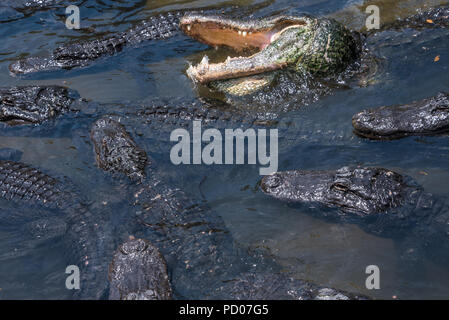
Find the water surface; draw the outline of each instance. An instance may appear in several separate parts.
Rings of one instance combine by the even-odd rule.
[[[264,196],[256,187],[260,178],[257,166],[202,166],[176,167],[170,163],[169,154],[160,150],[156,141],[142,137],[138,142],[158,161],[161,171],[196,197],[204,197],[223,218],[237,242],[249,248],[265,248],[284,269],[299,278],[342,289],[364,293],[379,298],[449,298],[449,269],[426,259],[424,255],[417,257],[422,268],[409,268],[403,260],[396,241],[367,234],[356,226],[330,223],[312,217],[306,209],[292,208]],[[252,14],[257,17],[277,13],[295,14],[301,12],[332,16],[354,29],[363,31],[365,14],[363,1],[340,0],[218,1],[99,1],[80,1],[82,30],[67,30],[64,25],[64,8],[37,11],[26,16],[10,11],[0,16],[0,86],[40,84],[64,85],[76,90],[86,99],[102,103],[151,100],[157,97],[196,99],[199,93],[184,72],[190,63],[197,63],[206,52],[218,59],[230,53],[225,50],[214,51],[182,35],[167,40],[145,44],[137,48],[128,48],[113,58],[99,60],[86,68],[13,78],[8,71],[8,65],[16,59],[46,53],[62,43],[79,39],[92,39],[123,30],[150,16],[174,10],[232,6],[261,5]],[[449,197],[449,145],[447,137],[410,138],[388,142],[371,142],[352,136],[351,115],[365,108],[407,102],[432,96],[449,87],[449,51],[448,32],[444,30],[406,31],[386,31],[367,40],[369,48],[386,62],[379,76],[368,86],[351,85],[348,90],[338,90],[309,104],[297,105],[278,115],[280,119],[288,119],[292,131],[310,128],[303,137],[280,137],[279,170],[298,169],[335,169],[345,165],[383,166],[413,177],[428,191],[440,198]],[[14,148],[23,152],[22,161],[48,170],[57,175],[70,177],[91,202],[100,203],[111,200],[110,194],[117,191],[95,166],[88,131],[95,115],[77,118],[65,116],[35,128],[0,128],[0,148]],[[0,226],[0,298],[35,298],[58,299],[71,297],[65,288],[65,266],[61,254],[61,242],[39,243],[29,242],[28,234],[8,225]],[[369,3],[380,5],[382,21],[387,22],[415,12],[418,7],[438,5],[447,1],[389,1],[377,0]],[[381,268],[381,290],[370,291],[365,288],[365,267],[372,263]],[[2,199],[0,207],[5,213],[14,211],[14,207]],[[288,147],[283,148],[282,141],[289,141]],[[118,209],[111,204],[111,215]]]

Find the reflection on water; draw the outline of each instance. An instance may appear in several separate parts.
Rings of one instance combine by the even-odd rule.
[[[449,271],[421,257],[422,267],[411,271],[401,259],[401,249],[396,241],[367,234],[356,226],[328,223],[312,217],[306,210],[291,208],[263,196],[255,187],[260,177],[254,166],[214,167],[174,167],[169,161],[169,154],[151,154],[172,179],[195,196],[204,196],[215,210],[223,216],[236,241],[250,248],[265,248],[285,270],[300,278],[381,298],[447,298],[449,294]],[[62,84],[79,91],[82,97],[99,102],[151,100],[155,96],[192,98],[199,94],[185,74],[189,62],[197,62],[206,52],[216,59],[228,56],[229,50],[214,51],[181,35],[163,41],[128,49],[113,58],[101,60],[87,68],[25,77],[10,77],[7,65],[20,57],[43,54],[61,43],[78,38],[89,38],[126,29],[132,24],[151,15],[172,10],[238,5],[243,6],[259,4],[254,16],[273,14],[306,12],[332,16],[356,30],[362,30],[364,25],[364,5],[362,1],[344,0],[212,1],[208,0],[186,1],[99,1],[89,0],[81,7],[82,31],[68,30],[63,26],[63,9],[37,11],[25,18],[0,24],[0,82],[2,86],[37,84]],[[384,166],[413,177],[429,191],[442,198],[449,196],[445,177],[449,175],[449,151],[446,138],[435,137],[387,142],[368,142],[352,136],[350,119],[354,113],[368,107],[401,103],[434,95],[449,86],[448,67],[449,50],[446,30],[386,32],[367,40],[369,48],[387,62],[378,82],[366,87],[355,86],[347,90],[340,90],[303,108],[296,106],[284,116],[299,130],[306,130],[303,137],[287,149],[280,146],[279,169],[333,169],[349,164]],[[69,119],[47,124],[44,128],[0,128],[0,148],[14,148],[23,152],[22,161],[71,178],[94,204],[103,202],[112,194],[110,182],[95,166],[88,135],[89,117]],[[0,225],[0,298],[64,298],[68,295],[62,288],[64,277],[64,266],[59,254],[61,243],[32,246],[20,231]],[[415,12],[416,8],[437,5],[448,1],[376,0],[369,2],[380,7],[382,21],[387,22]],[[381,269],[381,290],[373,292],[364,288],[365,266],[376,263]],[[149,153],[156,149],[157,141],[143,138],[139,141]],[[14,209],[4,201],[0,201],[0,207],[4,212]],[[8,254],[18,248],[25,248],[15,258]],[[331,139],[333,132],[343,132],[342,138]],[[438,54],[441,61],[433,62]]]

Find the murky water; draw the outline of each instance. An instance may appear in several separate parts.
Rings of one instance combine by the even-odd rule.
[[[368,235],[356,226],[330,223],[311,217],[306,210],[288,207],[263,195],[256,187],[259,177],[257,166],[203,166],[177,167],[171,164],[168,153],[153,153],[158,149],[155,140],[142,138],[139,142],[159,162],[161,169],[193,195],[205,197],[213,208],[224,218],[236,241],[249,248],[266,248],[285,269],[300,278],[346,290],[360,292],[379,298],[449,298],[449,271],[447,266],[437,265],[420,256],[421,268],[413,269],[401,260],[401,252],[394,240]],[[25,16],[12,10],[0,10],[0,86],[39,84],[65,85],[78,91],[83,98],[99,102],[112,102],[150,100],[154,97],[195,98],[199,93],[185,74],[189,62],[197,63],[206,52],[217,59],[227,55],[226,51],[214,51],[182,35],[166,40],[128,49],[114,57],[101,60],[86,68],[41,74],[25,77],[11,77],[8,71],[8,64],[22,57],[42,54],[69,40],[94,38],[98,36],[124,30],[147,17],[172,10],[260,4],[254,15],[261,16],[277,12],[293,14],[300,12],[332,16],[356,30],[364,29],[364,3],[354,0],[327,1],[323,0],[235,1],[100,1],[80,1],[82,30],[67,30],[64,25],[64,7],[38,11]],[[449,51],[448,32],[444,30],[383,32],[368,40],[369,47],[386,62],[381,75],[369,86],[352,86],[347,90],[339,90],[305,106],[298,105],[279,117],[289,119],[294,129],[313,127],[306,137],[299,139],[279,154],[279,170],[296,169],[333,169],[350,164],[387,167],[415,178],[428,191],[440,198],[449,198],[449,140],[445,137],[411,138],[389,142],[370,142],[351,135],[351,118],[354,113],[368,107],[401,103],[432,96],[449,87]],[[95,118],[87,116],[75,119],[65,116],[35,128],[0,128],[0,148],[14,148],[23,152],[21,161],[70,178],[91,201],[100,203],[112,193],[107,179],[95,166],[88,135],[89,126]],[[26,234],[10,226],[0,226],[0,298],[47,298],[58,299],[71,297],[65,288],[65,265],[60,253],[63,247],[59,242],[30,242]],[[415,12],[418,7],[430,7],[448,1],[392,1],[374,0],[368,3],[380,5],[382,21],[391,21]],[[365,267],[372,263],[381,268],[381,290],[365,290]],[[0,209],[6,213],[16,209],[2,199]],[[324,132],[339,132],[334,136],[322,138]]]

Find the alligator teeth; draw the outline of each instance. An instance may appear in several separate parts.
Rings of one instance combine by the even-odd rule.
[[[198,74],[205,74],[209,69],[209,60],[207,56],[204,56],[200,63],[195,67],[193,67],[191,66],[188,71],[188,74],[191,75],[195,72]]]
[[[229,56],[228,56],[225,62],[225,63],[229,63],[231,61],[231,57]]]
[[[242,32],[243,37],[246,37],[247,36],[247,32],[245,31]]]
[[[191,26],[189,25],[187,25],[187,30],[190,31],[191,30]]]
[[[209,62],[208,56],[206,54],[201,61],[200,64],[202,66],[208,66]]]
[[[240,35],[243,33],[239,30],[238,33]]]

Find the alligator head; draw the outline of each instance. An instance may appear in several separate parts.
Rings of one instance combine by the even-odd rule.
[[[261,184],[261,188],[263,192],[277,199],[288,202],[321,204],[330,207],[338,207],[344,212],[352,213],[362,217],[385,211],[388,209],[400,206],[404,197],[404,192],[408,187],[400,174],[381,168],[354,168],[344,167],[335,171],[291,171],[279,172],[263,178]]]
[[[33,124],[41,123],[58,115],[76,109],[75,104],[77,93],[67,88],[58,86],[24,86],[22,87],[12,87],[0,88],[0,121],[10,125]]]
[[[374,109],[365,110],[353,116],[352,123],[356,134],[362,137],[373,139],[380,139],[384,140],[391,139],[396,139],[413,135],[434,135],[449,132],[449,93],[441,93],[436,96],[431,98],[413,102],[405,105],[385,106]]]
[[[123,173],[131,179],[135,181],[142,180],[145,176],[145,167],[148,161],[148,157],[143,149],[139,148],[122,124],[112,119],[106,117],[98,120],[93,124],[91,131],[91,139],[93,143],[97,166],[104,170],[113,173]]]
[[[181,29],[188,35],[199,41],[214,47],[221,46],[227,46],[239,52],[256,52],[248,57],[227,58],[225,62],[214,64],[208,62],[206,55],[198,66],[192,66],[186,71],[193,81],[205,84],[213,81],[240,78],[281,69],[289,67],[297,71],[307,71],[314,75],[327,76],[341,72],[358,56],[360,45],[352,33],[339,23],[331,19],[319,18],[303,15],[298,17],[288,16],[279,16],[248,21],[232,20],[217,16],[210,16],[195,14],[188,14],[183,17],[180,22]]]

